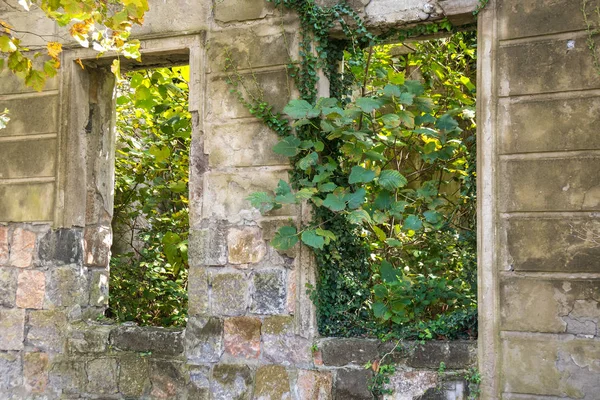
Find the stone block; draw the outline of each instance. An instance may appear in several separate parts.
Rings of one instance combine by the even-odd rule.
[[[555,280],[532,279],[513,277],[502,279],[500,283],[501,325],[502,330],[555,333],[569,333],[587,335],[597,335],[597,326],[600,322],[600,281],[594,280],[571,280],[567,281]]]
[[[112,241],[112,235],[111,228],[107,226],[96,226],[92,227],[86,227],[84,231],[84,263],[89,266],[108,268],[110,257],[110,252]]]
[[[187,358],[191,363],[211,362],[215,362],[219,361],[223,352],[223,322],[220,318],[213,317],[209,318],[189,318],[185,332],[185,349]]]
[[[203,204],[203,218],[212,218],[226,219],[235,224],[247,220],[259,220],[261,216],[258,210],[254,209],[246,199],[251,193],[259,191],[268,192],[273,190],[281,179],[288,180],[288,174],[286,170],[276,169],[272,167],[260,167],[252,171],[240,171],[235,173],[209,172],[205,173],[206,183]],[[270,215],[288,216],[295,215],[294,207],[290,205],[285,205],[281,209],[269,212]]]
[[[379,354],[378,349],[379,341],[375,340],[354,338],[342,339],[333,338],[333,339],[322,341],[319,345],[322,355],[324,365],[329,366],[337,366],[356,365],[363,366],[368,362],[377,359]]]
[[[63,352],[65,346],[67,329],[68,324],[66,315],[59,310],[34,310],[29,313],[27,337],[27,344],[34,346],[40,350],[46,352]]]
[[[244,274],[240,273],[213,273],[211,277],[212,289],[212,313],[216,315],[228,315],[233,316],[238,315],[242,315],[246,312],[248,303],[248,289],[249,287],[248,280]]]
[[[0,309],[0,350],[19,350],[23,349],[25,316],[25,310],[19,309]]]
[[[502,343],[502,358],[504,363],[511,366],[504,370],[500,380],[501,388],[504,392],[521,393],[527,393],[535,397],[551,396],[563,398],[595,398],[598,393],[598,377],[600,373],[600,366],[597,362],[600,358],[600,345],[596,339],[577,339],[569,335],[558,337],[541,337],[537,336],[525,337],[516,337],[506,335]]]
[[[86,388],[87,392],[98,395],[107,394],[113,394],[118,392],[117,381],[117,360],[110,358],[99,358],[91,360],[86,363],[86,369],[87,381]]]
[[[261,19],[271,14],[275,11],[275,7],[264,0],[248,0],[241,3],[235,0],[224,0],[215,4],[214,9],[214,16],[216,21],[223,23]]]
[[[600,177],[597,173],[600,168],[600,157],[591,157],[554,158],[533,160],[510,160],[502,162],[499,169],[500,184],[499,207],[501,212],[572,211],[593,211],[600,210]]]
[[[259,314],[280,314],[286,312],[287,304],[286,291],[287,283],[284,270],[262,270],[256,271],[253,275],[253,286],[251,312]]]
[[[179,329],[171,329],[156,327],[121,326],[112,330],[110,336],[110,340],[113,347],[118,350],[124,351],[145,352],[149,352],[153,354],[171,356],[177,356],[183,354],[183,331]]]
[[[8,227],[0,225],[0,266],[6,265],[9,260],[9,234]]]
[[[534,1],[507,0],[498,3],[499,39],[512,39],[573,31],[575,26],[581,29],[585,26],[581,10],[581,5],[568,0],[557,0],[546,2],[542,6]]]
[[[437,369],[443,361],[447,369],[467,369],[475,365],[477,361],[477,343],[473,341],[429,341],[421,344],[417,342],[412,343],[408,351],[407,365],[414,368],[420,368]]]
[[[390,379],[390,383],[385,386],[393,391],[393,393],[401,393],[404,399],[416,399],[425,394],[429,389],[438,387],[438,375],[437,371],[397,371]],[[393,394],[387,394],[382,397],[386,400],[394,400],[395,398]]]
[[[584,37],[580,36],[576,38],[549,40],[542,40],[502,46],[498,49],[498,72],[499,92],[500,96],[510,96],[591,89],[600,87],[600,77],[593,65],[593,60]]]
[[[218,223],[209,223],[207,227],[200,229],[190,231],[188,251],[190,265],[194,267],[199,267],[223,265],[227,264],[227,228],[225,224],[217,222]]]
[[[24,229],[20,227],[18,227],[13,230],[10,246],[10,259],[9,261],[10,265],[21,268],[25,268],[31,265],[35,248],[36,240],[36,233]],[[6,198],[8,197],[0,196],[0,198]]]
[[[555,151],[570,151],[600,149],[600,135],[597,135],[597,126],[596,121],[600,119],[600,97],[596,96],[589,97],[547,98],[540,100],[511,100],[500,101],[498,122],[500,143],[500,152],[504,154]]]
[[[230,228],[227,238],[228,246],[228,258],[230,264],[239,264],[258,263],[263,259],[266,253],[266,245],[262,237],[260,228],[256,227],[244,227],[240,228]]]
[[[263,359],[270,363],[279,364],[286,366],[297,366],[301,367],[310,365],[312,360],[311,351],[312,342],[305,338],[290,333],[288,334],[263,334],[262,340],[263,350]]]
[[[83,271],[75,266],[69,266],[65,267],[59,267],[52,269],[47,273],[46,288],[46,296],[45,301],[48,308],[53,306],[66,307],[77,305],[83,306],[87,305],[89,300],[88,285],[88,281]]]
[[[368,388],[371,382],[373,375],[372,371],[366,369],[356,370],[340,369],[336,371],[334,400],[370,400],[374,398]]]
[[[188,398],[191,400],[210,400],[210,367],[202,366],[189,366],[190,383],[188,386]]]
[[[4,110],[7,107],[10,111],[10,122],[2,132],[2,136],[17,136],[56,133],[58,129],[58,96],[52,95],[38,94],[30,97],[7,100],[0,101],[0,109]],[[35,112],[30,111],[35,109]]]
[[[67,341],[68,351],[71,353],[79,354],[92,353],[103,353],[108,349],[110,332],[114,328],[110,326],[80,324],[79,326],[73,325]]]
[[[251,317],[234,317],[224,319],[224,344],[225,352],[235,357],[245,358],[249,359],[258,358],[260,354],[260,343],[261,323],[260,319]]]
[[[269,71],[249,73],[241,73],[240,78],[253,96],[262,97],[264,101],[272,105],[274,112],[281,112],[291,97],[291,87],[292,81],[287,74],[286,70],[283,66],[281,69],[274,71]],[[231,86],[226,82],[228,78],[222,77],[212,79],[208,83],[207,94],[211,100],[207,106],[207,116],[209,121],[222,120],[229,120],[239,118],[246,118],[252,116],[248,110],[239,100],[235,94],[230,92]],[[259,87],[262,92],[259,92]]]
[[[83,236],[81,230],[77,229],[59,229],[47,232],[40,240],[39,258],[42,263],[53,266],[60,265],[67,265],[74,264],[81,267],[83,261]]]
[[[54,207],[55,185],[52,181],[48,183],[10,184],[0,186],[0,198],[5,199],[0,205],[0,221],[19,221],[23,222],[32,221],[52,221],[54,217]],[[24,260],[22,259],[17,261],[21,264]]]
[[[212,396],[212,400],[251,400],[254,381],[254,373],[247,365],[241,365],[219,364],[213,368],[212,380],[210,384]]]
[[[274,165],[289,165],[289,158],[273,153],[272,148],[278,143],[279,139],[276,134],[261,122],[239,122],[235,124],[214,124],[207,127],[205,131],[205,150],[209,157],[209,165],[214,168],[235,167],[269,166]]]
[[[126,397],[137,398],[149,392],[150,388],[150,376],[148,359],[144,357],[134,356],[121,357],[119,364],[118,386],[119,392],[123,394]]]
[[[49,358],[47,353],[35,352],[28,352],[23,354],[23,367],[24,385],[27,391],[33,393],[45,393],[48,383]]]
[[[256,381],[253,399],[258,400],[291,400],[292,398],[290,387],[289,376],[287,371],[284,367],[276,365],[265,365],[258,368],[256,372]]]
[[[573,218],[511,218],[504,221],[503,226],[506,234],[500,236],[504,242],[502,247],[505,251],[501,260],[503,270],[550,272],[598,272],[597,261],[600,257],[600,249],[597,238],[600,238],[600,219]]]
[[[46,177],[55,175],[56,158],[56,139],[38,139],[30,141],[5,142],[0,149],[0,158],[4,161],[0,167],[0,179],[13,179],[37,177]],[[12,124],[12,112],[11,115],[11,122],[9,126]]]
[[[18,352],[0,352],[0,394],[4,391],[8,391],[16,387],[21,386],[23,380],[21,359]]]
[[[206,268],[202,267],[190,267],[188,271],[188,316],[194,316],[205,315],[209,313],[209,299],[208,276],[208,272]]]
[[[333,381],[331,373],[327,371],[300,370],[298,374],[297,384],[297,388],[299,399],[306,400],[332,400],[332,383]]]
[[[18,277],[18,272],[16,269],[8,268],[0,268],[0,307],[11,308],[15,306]]]
[[[43,307],[45,291],[45,275],[43,272],[34,270],[24,270],[19,273],[18,278],[18,287],[16,293],[16,305],[21,308],[40,309]]]
[[[176,399],[185,398],[181,395],[184,393],[186,379],[182,364],[178,362],[165,361],[161,360],[153,360],[150,364],[151,373],[150,377],[152,389],[150,394],[151,398],[162,399]]]
[[[286,315],[275,315],[273,316],[269,316],[264,318],[262,326],[262,333],[270,335],[287,335],[285,334],[294,335],[294,317]]]
[[[89,285],[89,302],[90,306],[107,306],[109,302],[109,278],[108,271],[104,270],[93,270],[88,273]]]
[[[84,361],[63,359],[53,362],[49,374],[49,379],[50,385],[55,392],[61,393],[66,397],[65,395],[78,395],[86,391],[86,384],[87,380],[86,376],[85,363]]]

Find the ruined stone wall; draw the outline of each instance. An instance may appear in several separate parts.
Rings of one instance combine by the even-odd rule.
[[[491,2],[480,20],[479,139],[480,259],[480,363],[484,377],[484,398],[523,399],[556,398],[583,399],[600,399],[600,346],[598,325],[600,321],[600,144],[598,125],[600,114],[600,77],[593,65],[593,58],[586,42],[587,35],[579,1],[536,1],[506,0]]]
[[[307,211],[286,207],[264,218],[243,199],[255,190],[271,190],[280,179],[287,179],[288,163],[270,150],[278,138],[250,115],[229,90],[223,68],[227,49],[252,91],[257,81],[267,100],[280,110],[295,92],[285,70],[290,54],[297,54],[298,24],[294,15],[283,14],[262,0],[201,2],[156,0],[137,36],[143,39],[144,62],[148,65],[189,62],[191,71],[190,104],[193,120],[190,190],[189,321],[184,331],[103,324],[99,318],[108,300],[108,267],[111,232],[114,142],[113,78],[108,71],[109,57],[97,59],[95,53],[75,46],[37,11],[26,14],[4,2],[0,7],[1,16],[16,26],[61,35],[65,42],[61,71],[40,94],[26,90],[5,71],[0,79],[0,106],[11,109],[10,128],[0,131],[0,361],[0,399],[102,398],[261,399],[369,399],[367,385],[372,373],[362,366],[391,352],[390,345],[362,339],[342,340],[316,338],[314,309],[305,292],[306,284],[314,281],[314,266],[308,249],[300,247],[281,255],[267,245],[280,223],[307,218]],[[475,361],[474,343],[462,342],[421,345],[407,342],[386,357],[398,363],[398,372],[392,379],[395,399],[426,398],[464,398],[467,392],[463,377]],[[442,17],[442,7],[413,0],[398,4],[399,22],[413,22]],[[37,37],[24,35],[23,40],[39,45]],[[437,373],[441,361],[447,365],[447,373]],[[79,58],[87,66],[83,70],[74,62]],[[458,2],[445,0],[443,6]]]

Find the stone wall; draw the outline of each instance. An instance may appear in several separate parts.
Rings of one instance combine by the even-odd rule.
[[[532,1],[506,0],[491,2],[480,20],[480,97],[479,169],[480,226],[480,363],[484,377],[484,398],[527,399],[551,398],[600,399],[600,346],[598,326],[600,319],[600,140],[598,129],[600,76],[593,66],[593,58],[586,42],[587,35],[579,1]]]
[[[307,219],[307,209],[284,208],[264,218],[243,199],[254,190],[269,190],[287,176],[288,163],[270,151],[277,137],[254,119],[230,92],[222,69],[227,49],[250,88],[258,82],[266,99],[280,109],[296,93],[285,71],[289,54],[297,54],[298,22],[293,15],[282,13],[264,0],[197,2],[187,0],[153,1],[144,26],[138,30],[146,65],[190,62],[190,101],[193,123],[190,189],[190,235],[189,320],[184,331],[104,325],[95,321],[107,304],[108,263],[111,236],[114,142],[113,79],[108,71],[110,60],[78,47],[36,11],[26,14],[8,4],[0,5],[1,18],[22,27],[65,37],[61,73],[40,93],[29,92],[4,70],[0,83],[0,106],[11,109],[10,128],[0,131],[0,326],[0,397],[10,399],[98,398],[265,399],[370,399],[365,387],[371,373],[363,368],[365,362],[378,360],[390,351],[389,345],[366,340],[317,339],[313,307],[305,292],[306,284],[314,281],[314,265],[309,251],[301,246],[281,255],[267,245],[279,224]],[[402,345],[402,349],[385,357],[398,363],[398,373],[392,378],[393,398],[464,398],[467,389],[462,377],[474,361],[473,343]],[[387,1],[377,0],[361,11],[380,29],[387,24],[415,23],[447,16],[466,20],[476,1],[410,1],[394,4],[394,20],[384,19]],[[36,36],[24,35],[25,44],[40,44]],[[441,361],[446,364],[449,373],[437,373]],[[81,59],[87,68],[83,69],[74,62]]]

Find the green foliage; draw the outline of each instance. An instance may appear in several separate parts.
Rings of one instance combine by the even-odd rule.
[[[599,75],[600,73],[600,57],[598,56],[598,52],[596,44],[596,37],[600,31],[600,6],[589,0],[581,0],[581,9],[587,33],[587,39],[586,43],[591,54],[594,67]]]
[[[185,324],[187,303],[187,253],[189,224],[188,211],[189,152],[191,139],[191,116],[188,110],[188,95],[189,67],[177,67],[135,72],[127,74],[124,80],[119,82],[117,102],[117,123],[118,133],[116,163],[115,212],[113,219],[114,240],[111,273],[110,309],[116,320],[137,322],[142,325],[155,325],[168,326]]]

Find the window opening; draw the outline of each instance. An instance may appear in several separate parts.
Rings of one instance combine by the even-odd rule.
[[[115,163],[115,181],[114,206],[109,308],[106,315],[119,321],[132,321],[142,325],[169,326],[184,326],[187,318],[188,239],[189,225],[188,206],[189,156],[192,130],[191,115],[188,110],[190,66],[138,70],[125,73],[116,85],[116,119],[117,137]]]

